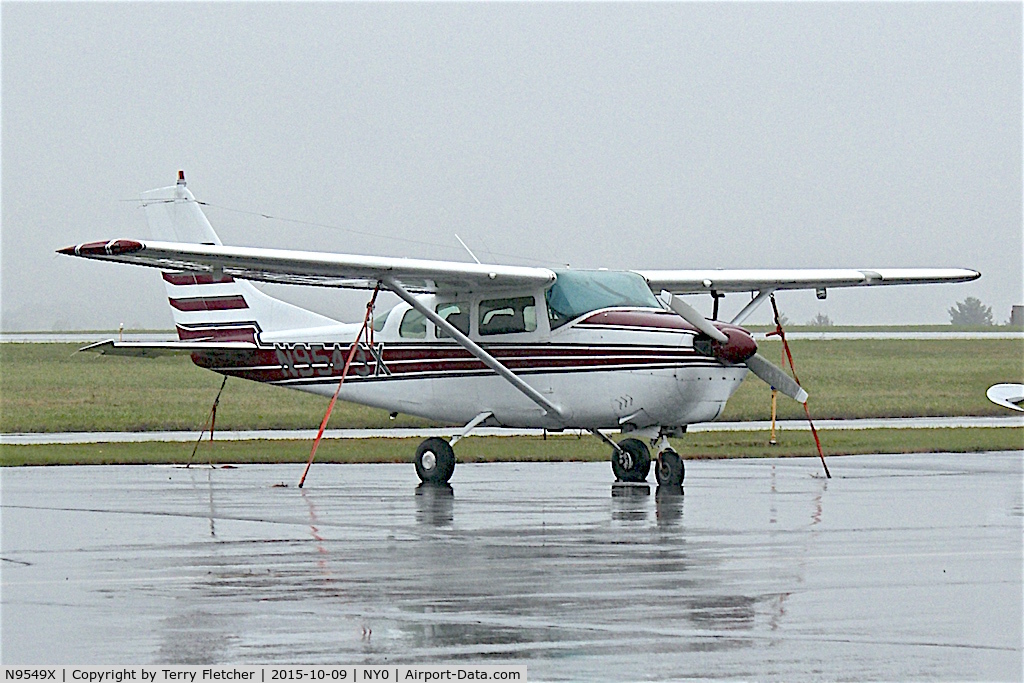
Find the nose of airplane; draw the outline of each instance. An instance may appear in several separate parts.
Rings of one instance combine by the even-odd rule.
[[[718,329],[728,337],[728,341],[723,343],[706,337],[694,339],[694,346],[699,352],[731,364],[741,364],[757,352],[757,345],[752,336],[748,331],[742,328],[730,325],[715,325]]]

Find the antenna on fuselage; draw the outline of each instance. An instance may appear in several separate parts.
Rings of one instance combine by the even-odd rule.
[[[460,237],[456,233],[455,236],[456,238],[463,247],[469,254],[477,264],[481,264],[481,262],[475,255],[472,251]]]

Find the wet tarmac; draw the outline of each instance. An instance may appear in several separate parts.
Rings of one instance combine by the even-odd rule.
[[[1,615],[3,664],[315,663],[319,664],[526,663],[530,680],[1022,680],[1022,452],[963,455],[855,456],[831,459],[832,480],[823,479],[816,459],[688,461],[684,494],[644,486],[612,487],[607,463],[462,464],[448,489],[418,487],[412,465],[316,465],[304,490],[294,488],[300,469],[293,465],[189,470],[158,466],[11,468],[2,470]]]

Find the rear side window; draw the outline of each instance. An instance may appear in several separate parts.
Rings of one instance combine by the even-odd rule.
[[[426,321],[424,316],[418,311],[414,309],[409,309],[404,315],[401,322],[399,332],[400,336],[404,338],[423,339],[426,337]]]
[[[469,335],[470,311],[470,304],[463,302],[453,302],[440,304],[435,308],[438,315],[464,334]],[[435,331],[438,338],[451,338],[448,333],[438,327]]]
[[[516,297],[510,298],[484,300],[479,303],[479,335],[509,334],[514,333],[531,332],[537,330],[536,305],[533,297]]]

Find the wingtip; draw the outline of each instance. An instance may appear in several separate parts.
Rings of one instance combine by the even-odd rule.
[[[137,240],[125,239],[91,242],[59,249],[57,253],[87,257],[94,257],[113,256],[137,252],[145,248],[145,244]]]

